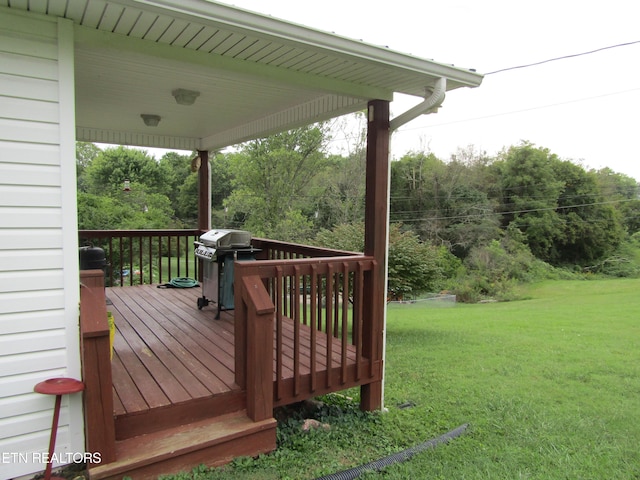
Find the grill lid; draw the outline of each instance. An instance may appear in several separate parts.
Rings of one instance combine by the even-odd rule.
[[[249,247],[251,243],[251,236],[250,232],[239,230],[215,229],[207,232],[200,236],[200,242],[204,245],[216,249],[229,249]]]

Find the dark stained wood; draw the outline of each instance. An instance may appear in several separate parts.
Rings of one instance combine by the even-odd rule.
[[[347,252],[325,251],[288,244],[270,245],[269,241],[260,240],[269,260],[235,263],[236,310],[223,311],[218,321],[216,305],[198,309],[197,302],[203,289],[160,288],[152,284],[110,288],[106,291],[117,328],[113,359],[108,362],[108,331],[103,324],[87,325],[82,362],[91,366],[93,378],[102,387],[102,399],[87,402],[95,423],[87,422],[89,443],[108,435],[117,461],[103,460],[98,478],[121,478],[125,474],[147,479],[180,467],[192,468],[196,463],[223,464],[240,455],[255,455],[275,448],[275,423],[271,417],[275,406],[282,406],[334,391],[361,386],[363,393],[362,407],[373,409],[381,395],[382,363],[382,312],[370,294],[381,285],[381,265],[372,255],[354,255]],[[253,431],[245,424],[238,433],[214,440],[195,434],[180,453],[161,449],[188,435],[187,431],[205,432],[225,431],[223,416],[238,415],[267,427]],[[131,255],[135,240],[139,251],[144,245],[141,237],[130,231],[113,244],[109,236],[109,252],[118,247],[121,254],[128,248]],[[180,241],[172,242],[168,236],[168,250],[181,251]],[[106,313],[103,287],[100,310]],[[102,407],[102,418],[95,413]],[[379,296],[384,307],[384,292]]]
[[[87,447],[88,451],[100,453],[103,461],[107,462],[115,460],[115,426],[113,418],[112,376],[111,372],[109,331],[104,289],[104,272],[100,270],[81,271],[80,278],[80,327],[82,338],[82,379],[85,385],[83,397],[85,414],[85,423],[87,434]]]
[[[259,422],[253,422],[242,412],[234,413],[177,426],[168,430],[127,439],[117,443],[117,461],[92,466],[89,471],[92,480],[120,480],[126,477],[130,477],[136,480],[154,480],[162,475],[177,473],[181,471],[190,471],[196,466],[202,464],[212,467],[222,465],[239,456],[254,456],[274,450],[276,446],[276,421],[272,418]]]
[[[165,407],[154,408],[135,415],[116,416],[115,421],[117,440],[123,440],[139,436],[162,431],[195,422],[218,417],[219,416],[236,412],[242,412],[246,410],[246,392],[235,390],[230,392],[192,400],[178,404],[172,404]]]
[[[340,384],[342,373],[342,367],[334,367],[328,374],[327,370],[323,370],[317,373],[315,378],[317,386],[313,394],[308,393],[297,396],[294,393],[293,377],[289,377],[281,383],[281,394],[286,401],[275,401],[274,406],[278,407],[317,396],[337,391],[336,387],[329,387],[325,385],[340,385],[339,389],[346,389],[362,385],[354,379],[359,376],[362,378],[368,377],[370,369],[372,369],[375,376],[381,375],[381,362],[376,362],[370,368],[368,359],[361,364],[359,375],[354,364],[347,367],[347,380],[344,384]],[[307,388],[312,384],[312,378],[310,375],[302,375],[300,379],[300,384],[304,392],[308,392]],[[326,378],[332,377],[331,382]]]
[[[109,328],[104,305],[104,272],[101,270],[85,270],[80,272],[81,302],[81,329],[83,338],[98,337],[109,336]]]
[[[104,248],[108,267],[107,286],[115,286],[122,285],[129,286],[139,283],[151,283],[155,281],[161,283],[168,281],[174,276],[199,276],[193,243],[199,236],[202,231],[195,229],[159,229],[155,230],[79,230],[79,241],[81,245],[91,243]],[[140,269],[139,274],[134,272],[127,276],[121,277],[121,272],[126,269],[130,269],[133,264]],[[163,262],[163,257],[167,256],[167,248],[177,262]],[[171,264],[178,264],[177,272],[171,272]],[[195,262],[196,271],[191,271],[188,266]],[[157,278],[153,278],[153,269],[156,270]]]
[[[202,231],[207,231],[211,229],[211,179],[209,157],[209,151],[198,151],[198,155],[200,159],[200,164],[198,172],[198,228]]]
[[[143,412],[150,408],[149,404],[141,394],[133,379],[137,376],[132,372],[128,371],[120,360],[118,352],[114,351],[112,362],[113,392],[114,394],[114,414],[119,415],[126,414],[127,411],[134,412]],[[169,404],[168,400],[156,384],[156,391],[154,397],[162,399],[154,402],[158,406]],[[116,335],[115,343],[119,345],[122,340]],[[142,382],[145,376],[138,376]],[[117,318],[115,321],[121,323]],[[129,369],[133,369],[130,364]],[[128,393],[125,396],[124,392]]]
[[[248,360],[247,379],[247,414],[253,421],[261,421],[273,417],[273,359],[274,355],[273,346],[273,325],[275,308],[267,291],[259,276],[243,276],[242,289],[239,293],[247,307],[247,340],[249,347],[247,351]]]
[[[382,361],[383,341],[383,317],[386,303],[385,270],[387,250],[388,189],[389,181],[389,138],[390,132],[389,101],[373,100],[368,103],[368,121],[366,169],[365,226],[365,254],[374,257],[376,264],[374,270],[365,276],[364,290],[370,300],[364,306],[364,317],[369,320],[363,324],[363,337],[372,340],[363,344],[363,355],[376,361]],[[382,408],[382,374],[377,381],[365,384],[361,389],[361,408],[365,410],[374,410]]]
[[[203,418],[212,411],[226,411],[224,405],[228,403],[239,409],[245,408],[246,402],[242,389],[234,381],[234,311],[223,311],[220,320],[215,320],[216,307],[197,308],[197,297],[201,295],[201,288],[184,289],[158,288],[154,284],[121,288],[107,288],[107,295],[111,302],[108,309],[114,313],[117,330],[112,364],[114,407],[119,438],[126,438],[133,433],[143,431],[145,420],[154,423],[154,428],[159,428],[181,415],[178,410],[167,416],[168,409],[180,408],[192,414],[193,418]],[[280,406],[312,397],[320,391],[340,390],[352,385],[355,379],[348,376],[358,374],[365,378],[371,377],[365,372],[370,362],[357,356],[355,345],[342,346],[342,340],[304,325],[295,326],[291,318],[283,317],[281,324],[281,348],[279,359],[273,358],[272,382],[284,385],[279,389],[287,394],[273,400]],[[330,367],[337,370],[338,375],[326,375],[327,358],[331,358]],[[296,388],[284,387],[296,377]],[[345,378],[343,358],[347,361],[347,373]],[[272,346],[276,343],[276,333],[273,329]],[[128,427],[127,422],[136,423],[136,427]],[[357,369],[350,367],[357,363],[362,366]],[[296,337],[298,342],[297,353],[294,347]],[[216,403],[218,397],[227,399]]]
[[[234,382],[233,367],[233,342],[231,318],[227,315],[220,320],[214,320],[215,312],[211,310],[198,310],[195,301],[201,289],[160,289],[153,285],[146,285],[123,288],[108,288],[108,296],[111,301],[110,309],[114,314],[117,330],[115,342],[114,387],[125,409],[121,414],[134,414],[152,409],[240,389]],[[187,297],[191,302],[183,301]]]

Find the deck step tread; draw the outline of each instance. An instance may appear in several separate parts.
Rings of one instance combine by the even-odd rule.
[[[140,470],[149,466],[162,464],[163,461],[171,461],[178,457],[189,455],[200,450],[205,450],[268,430],[273,430],[274,444],[276,420],[272,418],[254,423],[246,414],[245,410],[199,421],[164,430],[135,437],[116,442],[116,461],[112,463],[90,467],[90,476],[92,480],[103,479],[126,475],[130,472]],[[247,450],[246,455],[253,454]]]

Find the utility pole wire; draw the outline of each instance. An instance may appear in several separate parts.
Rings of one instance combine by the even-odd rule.
[[[491,72],[485,73],[485,76],[503,72],[512,70],[525,68],[539,65],[555,61],[567,59],[591,54],[606,50],[640,43],[640,40],[635,41],[627,42],[599,48],[594,50],[573,54],[557,57],[541,61],[517,66],[509,67],[497,70]]]

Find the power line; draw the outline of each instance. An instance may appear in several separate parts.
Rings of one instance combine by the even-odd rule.
[[[534,107],[518,110],[493,114],[477,117],[430,125],[426,127],[418,127],[401,129],[398,133],[403,133],[413,130],[417,130],[473,121],[514,114],[555,107],[617,95],[628,93],[639,90],[639,87],[626,90],[587,97]],[[588,55],[607,50],[640,43],[640,40],[634,41],[607,46],[584,52],[556,57],[536,62],[510,67],[500,69],[483,74],[486,76],[513,70],[536,66],[556,61]]]
[[[593,206],[617,204],[629,202],[636,199],[621,199],[619,200],[586,203],[563,206],[556,206],[528,209],[515,210],[506,212],[497,212],[473,214],[467,214],[450,216],[434,217],[409,218],[401,219],[392,219],[392,221],[412,222],[419,221],[429,221],[452,220],[483,218],[490,216],[501,216],[548,211],[566,210],[574,208]],[[391,216],[394,216],[394,212],[391,212]]]
[[[592,100],[611,96],[624,94],[640,90],[640,87],[621,91],[602,94],[600,95],[588,97],[534,107],[512,111],[498,113],[477,117],[458,120],[442,123],[399,130],[400,133],[407,132],[411,130],[418,130],[443,126],[487,119],[501,116],[510,115],[549,108]]]
[[[588,55],[602,51],[606,50],[640,43],[640,40],[616,44],[614,45],[603,47],[588,51],[579,53],[566,55],[552,58],[541,61],[510,67],[504,68],[497,70],[491,72],[485,73],[485,76],[512,70],[526,68],[556,61]]]

